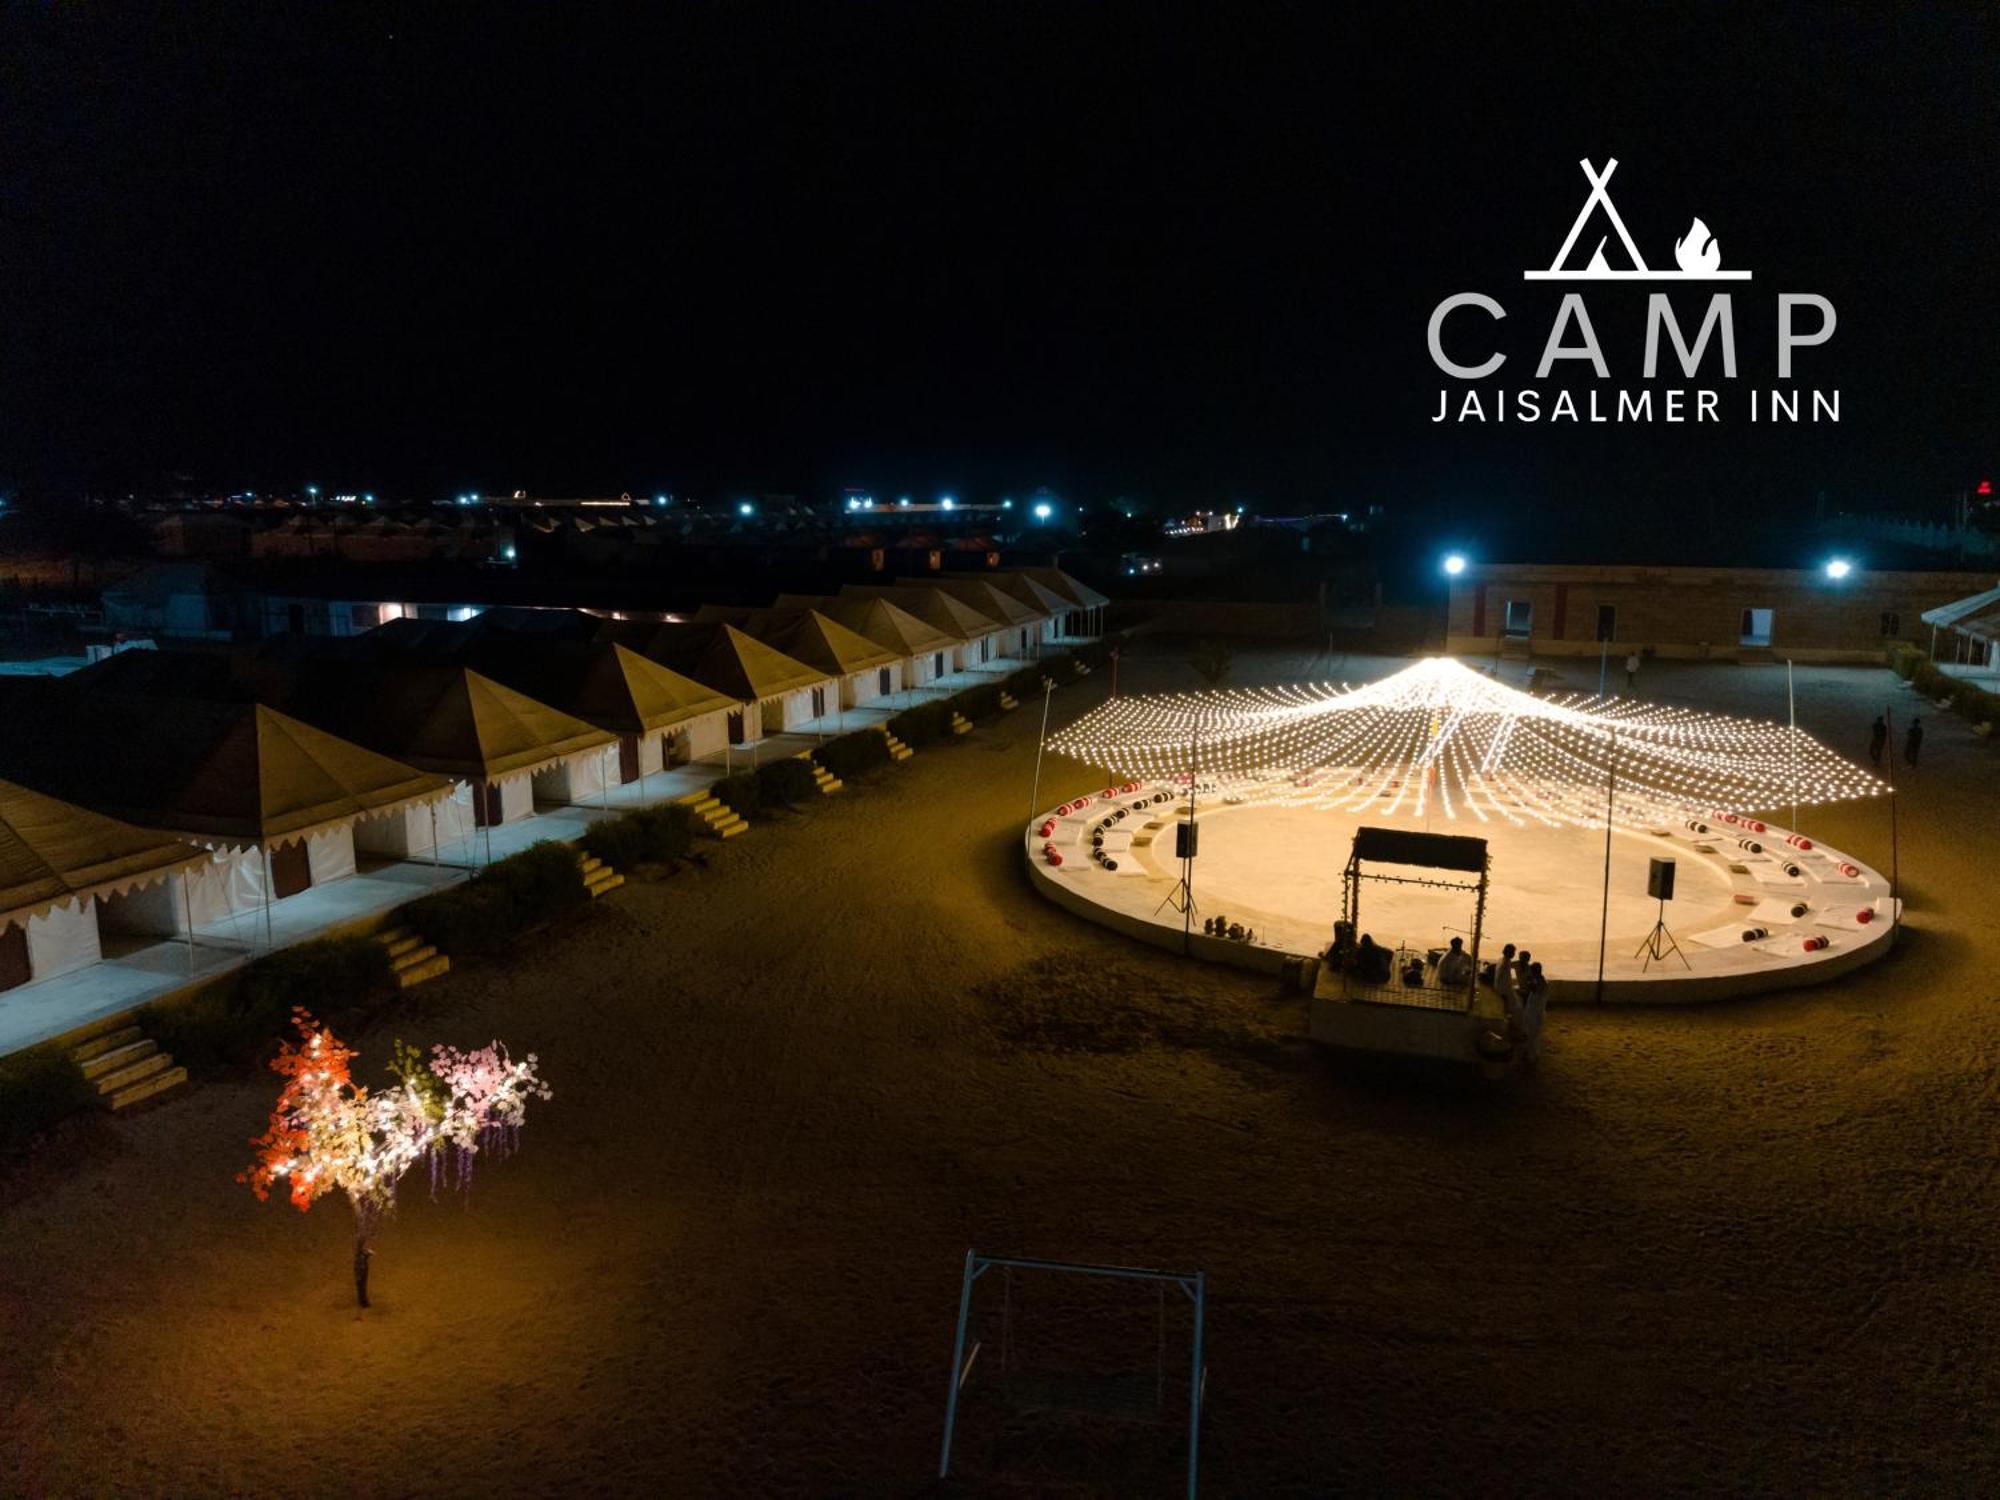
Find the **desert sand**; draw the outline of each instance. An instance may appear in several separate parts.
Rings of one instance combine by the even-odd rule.
[[[958,1279],[965,1249],[1205,1270],[1211,1280],[1204,1483],[1209,1494],[1826,1492],[1991,1493],[1996,1489],[1995,1064],[2000,1057],[2000,817],[1992,747],[1935,714],[1922,768],[1902,778],[1900,864],[1911,915],[1897,953],[1846,982],[1714,1008],[1553,1012],[1540,1070],[1497,1089],[1461,1075],[1341,1062],[1302,1043],[1303,1002],[1248,974],[1184,964],[1068,916],[1031,893],[1019,864],[1038,704],[709,853],[707,867],[629,885],[503,964],[467,964],[393,1008],[361,1038],[373,1074],[396,1037],[536,1050],[556,1097],[533,1110],[518,1157],[480,1170],[469,1202],[433,1201],[413,1178],[380,1242],[367,1316],[352,1308],[346,1208],[260,1205],[235,1180],[277,1088],[271,1076],[229,1076],[137,1117],[79,1121],[0,1188],[0,1491],[29,1494],[454,1495],[903,1495],[932,1493]],[[1183,1435],[1171,1427],[1009,1416],[975,1373],[953,1494],[1173,1494]],[[1024,1307],[1020,1335],[1057,1364],[1153,1367],[1151,1311],[1128,1348],[1051,1298]],[[1885,669],[1801,672],[1801,722],[1856,753],[1875,709],[1898,696]],[[1728,710],[1783,712],[1782,668],[1649,669],[1642,690]],[[1823,810],[1804,826],[1888,869],[1886,804]],[[1166,646],[1127,658],[1125,688],[1192,681]],[[1242,673],[1368,675],[1368,663],[1270,657]],[[1088,767],[1045,767],[1043,801],[1101,783]],[[1055,696],[1059,718],[1098,701],[1102,674]]]

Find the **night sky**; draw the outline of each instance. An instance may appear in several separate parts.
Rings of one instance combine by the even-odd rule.
[[[1739,7],[1427,10],[1219,6],[638,7],[284,6],[103,11],[47,3],[9,11],[0,85],[8,104],[0,147],[0,483],[30,487],[328,487],[422,496],[469,488],[554,493],[950,489],[976,498],[1047,482],[1080,498],[1239,499],[1274,509],[1380,504],[1650,529],[1685,507],[1770,516],[1809,514],[1817,490],[1841,503],[1938,500],[2000,464],[1994,373],[2000,305],[2000,26],[1989,7],[1884,8],[1874,20],[1788,6],[1744,22]],[[1507,385],[1528,383],[1561,289],[1523,284],[1520,271],[1549,262],[1588,190],[1577,160],[1619,157],[1612,196],[1655,265],[1697,213],[1755,282],[1734,289],[1743,385],[1775,379],[1775,294],[1819,291],[1840,309],[1834,343],[1801,356],[1801,383],[1842,390],[1839,427],[1723,428],[1432,427],[1441,377],[1425,354],[1425,319],[1443,295],[1482,290],[1509,308],[1500,327]],[[1645,287],[1588,292],[1616,387],[1640,385]],[[1705,289],[1675,297],[1691,330]]]

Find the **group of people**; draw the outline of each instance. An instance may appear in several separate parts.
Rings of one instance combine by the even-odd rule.
[[[1871,762],[1878,767],[1882,765],[1890,729],[1885,717],[1878,715],[1871,728],[1869,751]],[[1920,716],[1913,716],[1905,735],[1904,748],[1904,765],[1913,767],[1917,764],[1924,734]]]

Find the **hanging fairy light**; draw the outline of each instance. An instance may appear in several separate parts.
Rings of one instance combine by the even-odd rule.
[[[1430,658],[1362,687],[1323,684],[1118,698],[1050,737],[1046,748],[1135,780],[1171,780],[1193,771],[1236,797],[1390,815],[1549,825],[1602,823],[1609,795],[1615,822],[1642,826],[1699,814],[1854,799],[1886,793],[1888,785],[1793,727],[1595,695],[1541,698],[1506,686],[1447,658]]]

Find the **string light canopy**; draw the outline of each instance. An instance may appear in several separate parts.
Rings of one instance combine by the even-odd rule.
[[[1388,815],[1602,826],[1609,798],[1614,821],[1636,826],[1880,795],[1889,785],[1792,727],[1609,697],[1542,698],[1508,687],[1449,658],[1427,658],[1387,678],[1357,687],[1323,684],[1120,698],[1105,704],[1049,738],[1046,748],[1129,779],[1198,783],[1227,795]]]

